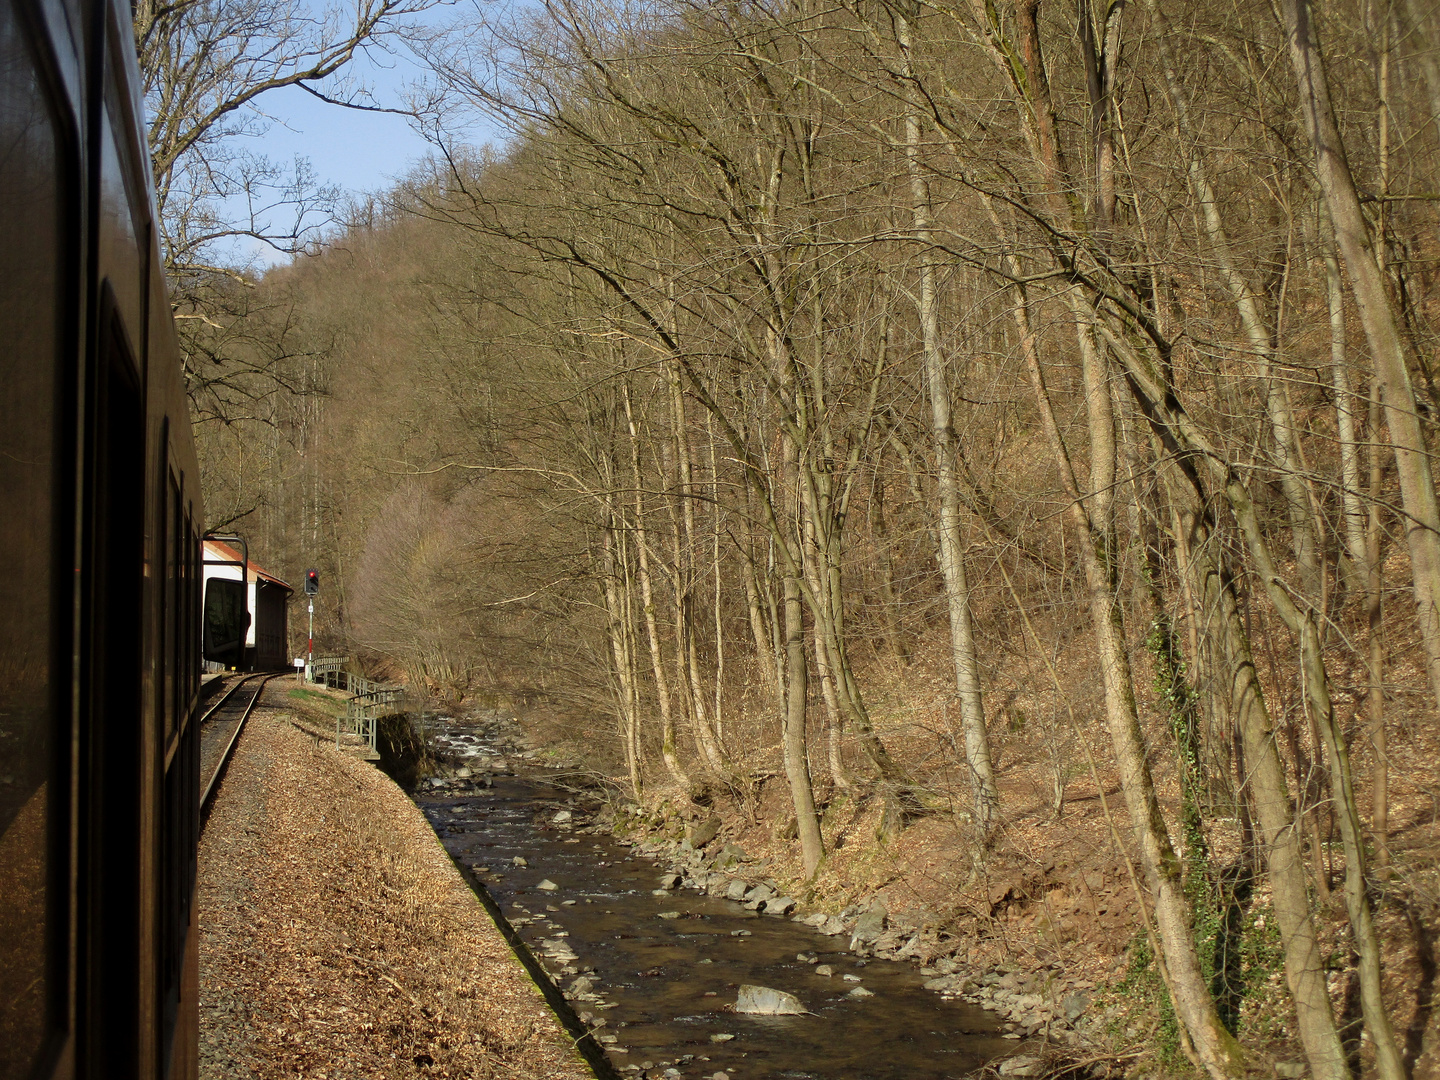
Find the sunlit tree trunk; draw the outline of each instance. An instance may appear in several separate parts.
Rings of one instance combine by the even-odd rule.
[[[697,648],[698,627],[695,606],[696,563],[699,548],[692,455],[687,412],[679,373],[673,364],[667,368],[666,377],[670,397],[672,430],[676,455],[677,493],[680,520],[675,529],[674,579],[677,615],[677,648],[686,682],[696,742],[702,757],[712,771],[723,774],[728,769],[711,724]]]
[[[764,603],[759,576],[756,569],[753,532],[751,522],[752,506],[751,483],[748,471],[742,471],[743,506],[738,520],[741,549],[741,572],[746,595],[747,611],[762,681],[777,694],[777,700],[783,700],[785,692],[778,657],[782,653],[772,603]]]
[[[1373,390],[1369,411],[1369,505],[1365,552],[1365,610],[1368,636],[1367,669],[1368,692],[1366,697],[1367,731],[1372,750],[1371,807],[1371,827],[1375,840],[1377,866],[1386,867],[1390,857],[1388,827],[1389,790],[1388,749],[1385,722],[1384,669],[1382,527],[1383,437],[1378,390]]]
[[[1402,30],[1411,39],[1412,61],[1420,67],[1427,92],[1431,119],[1436,128],[1436,135],[1440,138],[1440,28],[1436,24],[1436,13],[1433,0],[1400,0],[1393,9]]]
[[[1243,1075],[1243,1056],[1239,1045],[1223,1026],[1201,968],[1195,944],[1193,911],[1185,892],[1180,860],[1171,846],[1148,761],[1144,735],[1140,727],[1116,581],[1111,500],[1092,498],[1101,485],[1109,486],[1114,474],[1113,423],[1107,434],[1104,425],[1111,422],[1108,389],[1093,344],[1082,361],[1092,432],[1091,492],[1081,492],[1050,404],[1024,290],[1015,286],[1014,317],[1045,437],[1070,503],[1067,512],[1078,539],[1092,624],[1104,688],[1106,720],[1144,876],[1155,905],[1154,912],[1162,950],[1164,980],[1184,1029],[1189,1050],[1216,1080]],[[1080,328],[1082,341],[1089,329]]]
[[[1115,474],[1114,435],[1105,359],[1099,352],[1093,311],[1072,286],[1062,296],[1075,322],[1091,441],[1089,497],[1099,496],[1093,504],[1083,497],[1050,406],[1024,289],[1012,266],[1012,309],[1044,432],[1070,504],[1068,514],[1079,539],[1091,616],[1105,690],[1107,721],[1147,885],[1155,901],[1155,917],[1164,956],[1162,972],[1184,1034],[1187,1053],[1216,1080],[1240,1076],[1246,1069],[1242,1048],[1221,1021],[1199,963],[1194,940],[1194,918],[1154,788],[1138,717],[1115,579],[1113,501],[1109,488]],[[1013,38],[1007,38],[996,9],[982,0],[971,1],[996,63],[1014,87],[1031,156],[1041,176],[1048,211],[1076,235],[1084,234],[1084,216],[1074,196],[1080,190],[1065,165],[1039,34],[1037,0],[1013,0]],[[985,200],[999,235],[1006,236],[992,204]],[[1118,54],[1107,61],[1119,64]]]
[[[814,624],[811,635],[815,653],[816,672],[820,683],[825,710],[825,727],[827,760],[832,783],[837,790],[848,791],[852,785],[843,763],[841,744],[843,721],[835,685],[835,678],[825,639],[818,620]],[[805,525],[804,563],[806,578],[812,594],[820,596],[825,587],[819,572],[819,554],[816,547],[813,522],[807,518]]]
[[[1341,463],[1341,501],[1344,539],[1350,580],[1357,594],[1363,591],[1367,558],[1366,533],[1366,515],[1361,485],[1361,463],[1356,431],[1356,414],[1361,402],[1352,391],[1341,272],[1331,237],[1322,236],[1320,240],[1322,257],[1325,267],[1330,330],[1331,371],[1335,397],[1336,425]]]
[[[890,532],[886,508],[888,489],[885,476],[877,469],[867,507],[867,518],[874,544],[880,597],[881,619],[886,647],[893,657],[903,665],[909,666],[911,656],[899,624],[899,601],[896,590],[893,542]],[[883,464],[883,448],[877,452],[879,464]]]
[[[1301,682],[1313,723],[1318,729],[1328,760],[1345,857],[1345,899],[1358,961],[1362,1003],[1366,1024],[1377,1053],[1377,1072],[1387,1080],[1404,1080],[1406,1072],[1381,993],[1380,946],[1366,884],[1366,859],[1347,748],[1330,697],[1318,624],[1313,611],[1301,609],[1295,604],[1271,558],[1249,493],[1232,479],[1227,494],[1256,563],[1257,574],[1277,613],[1299,641]]]
[[[715,665],[713,711],[715,739],[723,759],[725,752],[725,738],[724,701],[726,657],[724,606],[722,498],[716,446],[713,429],[713,417],[709,417],[707,426],[710,472],[711,522],[711,578],[713,587],[711,596],[715,651]]]
[[[629,651],[629,639],[625,631],[629,605],[622,598],[623,589],[616,551],[618,522],[613,506],[613,497],[607,494],[605,498],[607,508],[606,521],[602,529],[604,592],[608,622],[607,628],[614,668],[622,730],[621,734],[632,795],[639,802],[643,793],[643,778],[638,753],[638,713],[633,675],[633,660]]]
[[[782,574],[786,691],[782,716],[782,741],[784,765],[795,811],[803,864],[807,877],[814,877],[824,856],[824,847],[809,768],[807,748],[808,662],[804,645],[804,604],[799,536],[793,533],[775,539],[789,547]],[[791,494],[799,482],[799,449],[792,435],[787,432],[782,435],[781,492]]]
[[[982,699],[972,619],[970,591],[964,564],[959,491],[956,470],[951,398],[940,340],[934,242],[931,218],[931,200],[921,161],[921,124],[917,106],[907,101],[904,123],[906,156],[915,239],[920,248],[920,288],[917,303],[936,461],[936,479],[939,502],[939,561],[945,586],[953,663],[976,823],[982,834],[989,832],[999,811],[999,798],[994,775]],[[907,77],[911,44],[909,22],[904,15],[896,14],[896,33]]]
[[[1316,175],[1328,209],[1360,319],[1369,343],[1396,463],[1402,501],[1407,517],[1405,525],[1418,620],[1432,693],[1440,704],[1440,504],[1437,500],[1432,469],[1407,362],[1404,337],[1384,279],[1334,115],[1328,82],[1309,0],[1282,0],[1288,50],[1299,88],[1305,128],[1315,156]]]
[[[1181,143],[1187,147],[1186,171],[1212,255],[1216,273],[1239,316],[1246,343],[1255,361],[1277,454],[1276,469],[1287,506],[1294,553],[1306,597],[1312,605],[1319,602],[1322,588],[1316,537],[1308,493],[1304,483],[1293,410],[1275,367],[1274,335],[1262,309],[1259,291],[1239,268],[1227,227],[1192,125],[1190,95],[1178,73],[1171,46],[1168,23],[1157,0],[1145,0],[1156,27],[1155,40],[1176,117]]]
[[[1340,1080],[1345,1072],[1344,1056],[1329,999],[1308,893],[1307,876],[1293,803],[1235,592],[1233,571],[1229,567],[1195,463],[1206,463],[1234,509],[1241,510],[1249,495],[1176,402],[1174,392],[1119,334],[1107,333],[1107,339],[1125,366],[1134,396],[1174,458],[1178,485],[1172,489],[1190,538],[1192,586],[1211,622],[1229,685],[1230,707],[1241,735],[1246,782],[1259,822],[1267,859],[1275,914],[1285,954],[1287,981],[1298,1012],[1298,1033],[1314,1074],[1332,1080]]]
[[[630,439],[637,566],[642,605],[658,705],[661,717],[661,744],[662,758],[671,777],[688,791],[690,786],[690,779],[680,762],[676,745],[676,727],[669,681],[665,668],[661,639],[658,628],[650,565],[650,549],[643,492],[644,488],[640,462],[640,437],[634,417],[629,385],[624,385],[622,392]]]

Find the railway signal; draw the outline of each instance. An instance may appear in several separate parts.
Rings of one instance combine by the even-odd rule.
[[[311,663],[313,659],[313,625],[314,603],[313,597],[317,595],[319,591],[318,571],[314,568],[310,568],[306,573],[304,585],[304,593],[310,598],[307,603],[309,619],[309,632],[306,659],[304,670],[306,682],[311,679]]]

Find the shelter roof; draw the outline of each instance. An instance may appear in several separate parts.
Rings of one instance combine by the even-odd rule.
[[[226,543],[215,540],[205,540],[203,544],[207,557],[220,560],[227,560],[239,563],[242,557],[240,552]],[[248,561],[248,572],[247,581],[264,581],[278,586],[293,593],[293,588],[288,583],[261,567],[253,559]]]

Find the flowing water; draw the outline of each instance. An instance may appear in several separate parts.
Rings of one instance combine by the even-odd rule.
[[[616,1069],[626,1075],[708,1078],[722,1071],[732,1080],[934,1080],[965,1076],[986,1062],[1017,1051],[991,1013],[922,989],[923,976],[911,964],[857,957],[844,949],[847,938],[826,936],[789,918],[755,914],[740,903],[683,889],[656,894],[664,868],[601,831],[585,828],[586,806],[574,793],[545,782],[545,769],[516,768],[512,758],[487,775],[490,786],[466,785],[466,793],[423,788],[414,795],[452,857],[470,869],[524,941],[602,1040]],[[799,1016],[746,1016],[730,1011],[741,984],[756,984],[795,994],[810,1012]],[[482,737],[457,732],[442,740],[448,752],[495,765]],[[564,809],[573,813],[571,821],[552,820]],[[850,996],[858,986],[874,996]]]

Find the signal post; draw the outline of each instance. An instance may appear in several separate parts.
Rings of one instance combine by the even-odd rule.
[[[318,571],[314,568],[310,568],[306,573],[304,585],[304,591],[308,599],[307,603],[309,620],[309,629],[306,658],[304,668],[306,682],[311,681],[312,674],[311,667],[313,659],[313,630],[314,598],[319,592]]]

